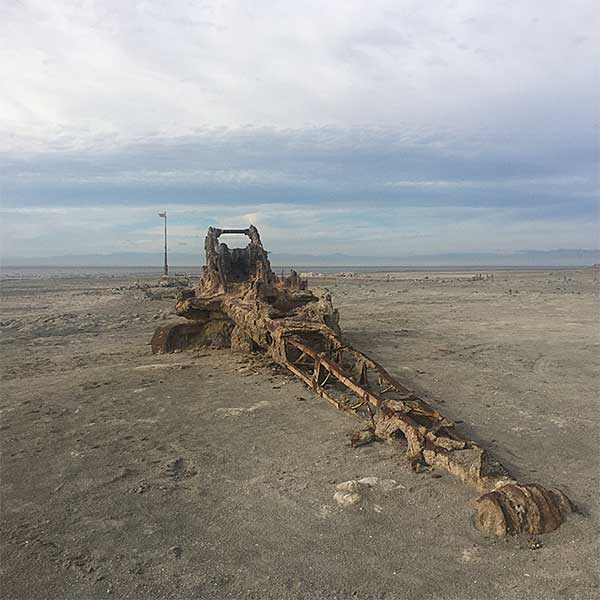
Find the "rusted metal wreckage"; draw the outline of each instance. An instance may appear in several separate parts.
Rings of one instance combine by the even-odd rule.
[[[225,346],[248,352],[261,350],[334,406],[364,419],[364,428],[352,435],[353,446],[379,439],[388,441],[406,449],[407,456],[416,471],[429,468],[442,468],[483,494],[476,500],[478,528],[485,533],[498,536],[520,533],[539,534],[555,530],[574,507],[564,492],[532,483],[520,483],[480,445],[458,433],[453,422],[399,382],[374,360],[343,341],[338,323],[338,312],[334,309],[329,295],[317,297],[293,270],[288,278],[274,275],[256,227],[241,230],[209,228],[205,241],[206,263],[197,288],[181,290],[176,305],[176,312],[189,320],[160,327],[151,340],[153,352],[170,352],[179,348],[205,344]],[[251,239],[247,247],[230,249],[218,239],[224,234],[245,234]]]

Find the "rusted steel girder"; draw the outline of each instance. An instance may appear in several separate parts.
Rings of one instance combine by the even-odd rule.
[[[206,265],[197,288],[180,292],[176,306],[178,314],[187,318],[188,322],[171,324],[157,329],[151,343],[154,352],[166,352],[189,345],[215,344],[245,351],[262,350],[334,406],[364,419],[366,427],[352,437],[355,446],[378,438],[405,448],[413,469],[442,468],[483,494],[477,500],[477,525],[484,533],[500,536],[519,533],[539,534],[554,531],[575,507],[560,489],[547,489],[535,483],[520,483],[479,444],[460,435],[455,428],[455,424],[395,379],[373,359],[342,341],[337,314],[328,295],[316,297],[294,271],[288,278],[277,277],[273,272],[256,227],[240,230],[209,228],[205,243]],[[251,239],[247,248],[231,250],[218,239],[226,233],[244,233]]]

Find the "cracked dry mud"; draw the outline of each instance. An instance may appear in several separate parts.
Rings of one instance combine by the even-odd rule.
[[[327,286],[340,313],[344,335],[455,420],[466,434],[483,443],[517,475],[565,488],[584,514],[570,516],[560,529],[537,539],[487,540],[472,526],[471,492],[444,474],[415,474],[390,446],[378,443],[351,449],[348,434],[356,430],[356,420],[335,410],[271,363],[218,349],[153,356],[147,343],[154,329],[173,309],[173,300],[127,288],[132,282],[105,278],[3,281],[0,326],[2,354],[1,434],[1,588],[3,597],[16,599],[121,597],[126,598],[374,598],[594,598],[599,596],[599,453],[600,416],[598,410],[598,271],[496,271],[493,281],[473,281],[465,273],[366,275],[349,278],[320,278],[310,284]],[[359,508],[341,509],[332,497],[339,482],[370,477],[396,480],[398,488],[372,491],[369,502]]]

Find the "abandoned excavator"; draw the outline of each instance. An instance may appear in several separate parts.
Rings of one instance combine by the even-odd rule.
[[[363,428],[352,435],[352,445],[359,445],[382,439],[405,451],[415,472],[430,468],[442,468],[478,491],[476,525],[485,534],[499,536],[522,533],[541,534],[555,530],[575,507],[564,492],[537,484],[519,482],[479,444],[462,436],[451,421],[393,377],[374,360],[343,341],[338,322],[339,317],[329,295],[316,296],[294,270],[288,277],[278,277],[272,270],[257,229],[252,225],[246,229],[222,229],[210,227],[205,240],[206,263],[197,287],[180,290],[176,304],[176,313],[188,320],[159,327],[151,340],[152,352],[161,353],[201,345],[224,346],[244,352],[261,351],[284,367],[337,409],[346,411],[363,419]],[[248,247],[231,249],[219,239],[226,234],[245,234],[250,240]]]

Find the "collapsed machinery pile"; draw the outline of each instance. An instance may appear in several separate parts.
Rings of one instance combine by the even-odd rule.
[[[405,450],[412,467],[417,471],[430,467],[443,468],[463,482],[478,490],[476,524],[483,533],[498,536],[521,533],[538,534],[554,531],[575,507],[560,489],[548,489],[538,484],[518,482],[477,443],[462,436],[456,431],[455,424],[394,378],[374,360],[343,341],[338,323],[339,318],[329,295],[315,296],[293,270],[288,278],[274,275],[256,227],[252,226],[245,230],[209,228],[205,241],[206,263],[197,288],[181,290],[175,311],[188,320],[159,327],[151,341],[153,352],[167,352],[198,345],[226,346],[239,351],[263,351],[273,360],[286,368],[315,392],[338,409],[350,412],[364,420],[364,428],[352,435],[352,444],[359,445],[375,440],[385,440]],[[222,234],[246,234],[251,240],[246,248],[230,248],[218,240]]]

